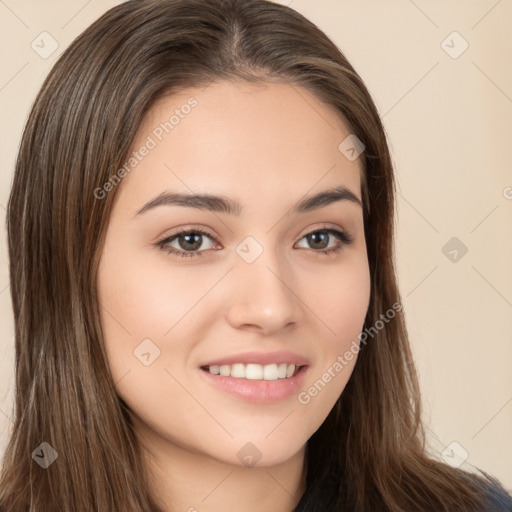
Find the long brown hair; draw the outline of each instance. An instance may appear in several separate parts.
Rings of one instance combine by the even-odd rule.
[[[395,277],[393,247],[395,182],[386,137],[378,112],[364,83],[337,47],[312,23],[290,8],[262,0],[131,0],[108,11],[76,39],[61,56],[42,86],[26,125],[18,154],[7,218],[12,303],[15,317],[16,383],[14,426],[4,458],[0,486],[0,501],[9,512],[75,511],[132,512],[158,510],[149,492],[148,477],[124,402],[117,396],[104,349],[96,287],[96,273],[115,191],[98,200],[96,192],[122,166],[144,115],[158,99],[186,87],[197,87],[219,80],[278,81],[306,88],[338,112],[350,129],[364,144],[362,181],[365,232],[371,276],[371,298],[365,324],[372,327],[383,312],[400,299]],[[388,511],[482,511],[486,481],[426,457],[417,379],[411,356],[403,313],[397,310],[395,318],[362,348],[350,381],[325,422],[307,443],[307,487],[300,510]],[[35,463],[31,454],[44,441],[58,452],[58,460],[45,470]]]

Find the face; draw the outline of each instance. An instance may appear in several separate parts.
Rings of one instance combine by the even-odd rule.
[[[98,271],[98,291],[108,360],[118,394],[130,408],[137,433],[149,449],[158,450],[170,447],[234,464],[272,465],[288,460],[302,450],[309,437],[318,429],[342,392],[356,363],[358,340],[369,304],[370,282],[361,203],[361,162],[347,158],[338,146],[351,133],[336,112],[302,88],[281,84],[253,85],[218,82],[203,89],[190,89],[160,100],[147,115],[136,136],[121,183],[104,193],[116,194]]]

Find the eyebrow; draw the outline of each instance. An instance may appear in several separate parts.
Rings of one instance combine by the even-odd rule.
[[[243,207],[238,201],[222,196],[207,194],[190,194],[165,192],[159,195],[145,204],[137,213],[136,216],[140,215],[154,208],[162,206],[175,206],[188,207],[239,216],[241,214]],[[313,196],[308,197],[300,201],[292,207],[291,213],[304,213],[325,207],[335,202],[342,201],[349,201],[357,204],[362,207],[361,201],[354,193],[344,186],[341,186],[323,191]]]

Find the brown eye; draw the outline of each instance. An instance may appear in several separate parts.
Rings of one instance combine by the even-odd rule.
[[[346,245],[350,244],[352,241],[352,237],[346,232],[333,229],[322,229],[320,230],[316,230],[304,236],[302,240],[306,240],[311,249],[327,254],[331,253],[335,253],[341,250]],[[338,242],[334,245],[328,246],[333,237]]]
[[[318,231],[305,235],[311,245],[313,249],[325,249],[328,245],[330,236],[327,232],[323,231]]]
[[[202,239],[203,235],[197,234],[183,234],[177,238],[180,248],[186,250],[196,250],[200,248],[202,244]]]
[[[205,238],[208,238],[214,242],[214,238],[208,233],[199,229],[182,231],[165,238],[156,244],[159,248],[166,251],[170,254],[173,254],[185,257],[202,256],[208,248],[203,247]]]

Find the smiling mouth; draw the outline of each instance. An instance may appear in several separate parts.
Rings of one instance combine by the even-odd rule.
[[[213,375],[218,375],[224,377],[229,377],[250,380],[263,380],[267,381],[284,380],[293,377],[303,369],[305,365],[302,366],[289,363],[276,363],[265,365],[249,363],[251,364],[236,363],[229,365],[220,365],[202,366],[201,369]]]

